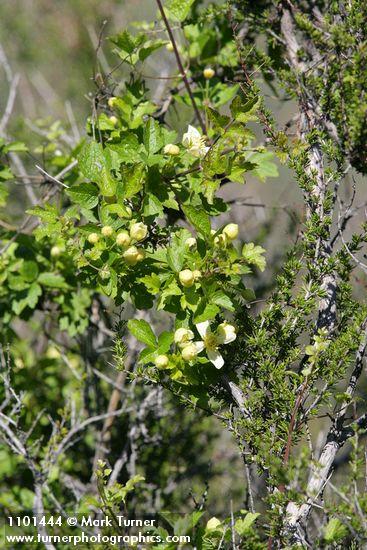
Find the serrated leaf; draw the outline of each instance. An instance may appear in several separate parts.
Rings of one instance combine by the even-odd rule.
[[[194,318],[194,322],[195,324],[214,319],[219,312],[220,310],[218,306],[212,303],[206,304],[205,301],[201,301],[199,305],[198,306],[196,314]]]
[[[277,177],[279,174],[277,165],[270,159],[274,159],[274,154],[271,152],[259,152],[253,154],[248,157],[248,161],[249,160],[257,165],[252,171],[253,175],[257,177],[260,181],[264,182],[269,177]]]
[[[240,519],[239,519],[235,522],[235,526],[234,526],[237,533],[241,536],[243,536],[249,531],[253,524],[260,515],[260,513],[256,513],[248,512],[245,517],[246,518]]]
[[[347,527],[337,518],[331,518],[325,527],[324,532],[324,538],[325,542],[329,543],[336,542],[344,538],[348,531]]]
[[[145,166],[141,163],[133,166],[128,166],[124,167],[122,171],[123,187],[123,194],[125,198],[130,198],[136,195],[143,188],[145,179]]]
[[[164,140],[161,128],[159,122],[153,119],[154,118],[149,118],[144,128],[143,137],[144,144],[145,148],[149,155],[152,155],[157,152],[162,148],[164,144]]]
[[[101,192],[104,196],[113,196],[116,191],[117,182],[110,173],[101,144],[93,141],[92,142],[85,144],[78,156],[79,167],[81,172],[85,177],[98,184]]]
[[[42,207],[40,206],[36,206],[32,208],[27,210],[27,213],[32,215],[37,216],[44,222],[49,223],[53,223],[57,220],[58,216],[58,211],[57,209],[54,205],[46,204]]]
[[[263,255],[266,251],[265,249],[260,246],[258,246],[253,243],[248,243],[243,245],[242,251],[242,255],[245,259],[247,263],[256,265],[261,271],[264,271],[266,265],[266,261]]]
[[[128,328],[130,332],[134,335],[136,339],[144,343],[149,346],[156,347],[157,345],[156,338],[154,333],[151,327],[147,321],[143,320],[137,320],[133,319],[128,321]]]
[[[232,301],[231,298],[222,291],[216,291],[210,298],[211,302],[229,311],[234,311],[235,309]]]
[[[83,207],[83,208],[90,209],[94,208],[98,203],[98,196],[99,192],[97,187],[91,183],[83,183],[66,190],[67,195],[76,203]]]
[[[165,5],[165,11],[167,15],[171,20],[179,22],[183,22],[185,20],[189,13],[194,0],[166,0]]]
[[[205,236],[210,236],[211,227],[209,215],[206,212],[203,207],[198,207],[187,205],[182,205],[182,209],[189,221],[197,230],[201,234]]]
[[[58,274],[56,274],[49,272],[44,272],[39,275],[38,279],[38,283],[44,286],[52,288],[67,288],[67,285],[63,276]]]

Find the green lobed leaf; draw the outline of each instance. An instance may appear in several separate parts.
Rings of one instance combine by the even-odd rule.
[[[185,20],[189,13],[194,0],[166,0],[165,5],[165,10],[166,14],[171,20],[179,22],[183,22]]]
[[[197,207],[189,205],[182,205],[182,209],[191,224],[196,228],[198,232],[205,236],[209,236],[211,229],[210,219],[203,207]]]
[[[155,335],[149,323],[144,320],[139,320],[133,319],[128,321],[128,326],[127,324],[129,330],[135,337],[138,340],[149,346],[156,347],[157,343]]]
[[[67,195],[76,203],[83,207],[83,208],[90,209],[94,208],[98,203],[98,198],[99,192],[97,187],[92,183],[83,183],[66,190]]]

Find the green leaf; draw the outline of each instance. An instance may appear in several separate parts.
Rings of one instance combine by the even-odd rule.
[[[267,152],[259,152],[252,154],[248,157],[248,161],[249,160],[257,165],[252,171],[253,175],[263,182],[266,181],[267,177],[277,177],[279,174],[277,165],[271,160],[274,156],[272,152]]]
[[[216,291],[210,298],[211,302],[229,311],[235,311],[235,309],[232,301],[231,298],[222,291]]]
[[[1,184],[0,185],[0,207],[2,207],[6,205],[8,194],[9,196],[9,193],[5,186]]]
[[[99,192],[97,187],[91,183],[85,183],[78,185],[71,188],[66,191],[67,195],[76,203],[87,209],[91,209],[95,207],[98,203],[98,196]]]
[[[8,144],[4,147],[4,153],[13,152],[26,152],[28,151],[28,147],[22,142],[15,141],[17,142],[12,142]]]
[[[37,277],[38,276],[39,270],[37,263],[33,261],[24,261],[21,267],[20,272],[21,275],[25,281],[29,282],[34,281]]]
[[[260,100],[257,96],[243,103],[240,97],[236,96],[232,102],[230,108],[233,118],[239,122],[245,123],[251,120],[257,120],[256,111],[258,108]]]
[[[133,319],[128,321],[128,328],[133,335],[134,335],[136,339],[144,343],[149,346],[156,347],[157,345],[156,338],[152,329],[150,325],[147,321],[143,320],[137,320]]]
[[[336,542],[344,538],[348,531],[347,527],[337,518],[331,518],[325,527],[324,532],[324,538],[325,542],[329,543]]]
[[[132,133],[127,133],[120,136],[119,143],[108,145],[105,151],[117,155],[118,162],[131,163],[138,162],[140,159],[140,145],[138,139],[136,135]]]
[[[204,300],[202,300],[199,304],[196,314],[194,318],[194,323],[200,323],[205,321],[214,319],[219,312],[220,310],[218,306],[211,303],[207,304],[206,305]]]
[[[49,272],[44,272],[39,275],[38,279],[38,283],[42,284],[41,285],[53,288],[67,288],[67,285],[63,276],[58,274],[56,274]]]
[[[123,192],[125,198],[130,198],[140,192],[144,185],[145,177],[145,168],[143,163],[132,166],[126,167],[122,170],[122,176],[124,185]]]
[[[158,342],[158,352],[161,353],[165,353],[169,350],[171,345],[173,342],[174,336],[172,332],[164,331],[159,335]]]
[[[128,31],[124,30],[124,31],[113,36],[108,39],[112,42],[125,52],[128,53],[132,53],[134,50],[136,46],[136,41],[133,35],[131,35]]]
[[[187,218],[192,225],[196,228],[198,232],[205,236],[209,236],[211,229],[210,219],[203,207],[197,207],[189,205],[182,205],[182,209]]]
[[[157,152],[162,148],[164,144],[164,140],[162,132],[160,125],[157,121],[150,117],[144,128],[143,137],[144,145],[149,155],[152,155]]]
[[[245,517],[244,519],[239,519],[235,522],[235,526],[234,526],[237,533],[241,536],[243,536],[249,531],[253,524],[260,515],[260,513],[254,513],[248,512]]]
[[[160,279],[157,274],[153,273],[151,275],[147,275],[139,279],[139,281],[143,283],[149,292],[154,295],[158,293],[160,290],[161,283]]]
[[[97,183],[103,196],[111,196],[115,195],[117,183],[110,173],[101,144],[93,141],[92,142],[85,144],[78,156],[79,168],[83,175],[87,178]]]
[[[247,263],[256,265],[261,271],[264,271],[266,265],[266,261],[263,255],[266,251],[265,249],[260,246],[258,246],[253,243],[248,243],[243,245],[242,251],[242,255]]]
[[[166,14],[171,20],[179,22],[183,22],[185,20],[189,13],[194,0],[166,0],[165,5],[165,10]]]
[[[44,222],[49,223],[54,223],[57,219],[59,215],[57,208],[54,205],[46,204],[42,207],[40,206],[36,206],[32,208],[27,210],[27,213],[32,215],[37,216]]]

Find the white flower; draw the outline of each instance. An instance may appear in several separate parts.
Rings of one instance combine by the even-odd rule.
[[[188,130],[183,136],[182,143],[194,157],[203,158],[207,153],[210,147],[205,146],[205,139],[201,135],[197,129],[190,125],[189,124]]]
[[[217,348],[221,345],[231,343],[236,339],[235,327],[225,322],[220,324],[215,332],[211,332],[209,320],[195,325],[203,341],[194,342],[198,353],[199,353],[205,349],[209,359],[214,365],[218,369],[222,368],[224,364],[223,358]]]

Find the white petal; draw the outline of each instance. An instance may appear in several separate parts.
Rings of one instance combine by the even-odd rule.
[[[209,359],[214,365],[217,369],[223,368],[224,362],[222,355],[217,351],[215,350],[207,350],[207,354]]]
[[[196,324],[196,327],[201,337],[204,338],[207,334],[210,329],[210,325],[209,321],[206,321]]]
[[[236,338],[235,326],[228,324],[225,322],[219,325],[217,329],[217,334],[218,342],[221,344],[227,344],[234,341]]]
[[[199,353],[203,351],[205,347],[204,342],[200,341],[196,341],[192,343],[194,344],[197,350],[197,353]]]
[[[188,133],[191,139],[200,139],[201,137],[200,133],[196,128],[191,125],[188,125]]]

